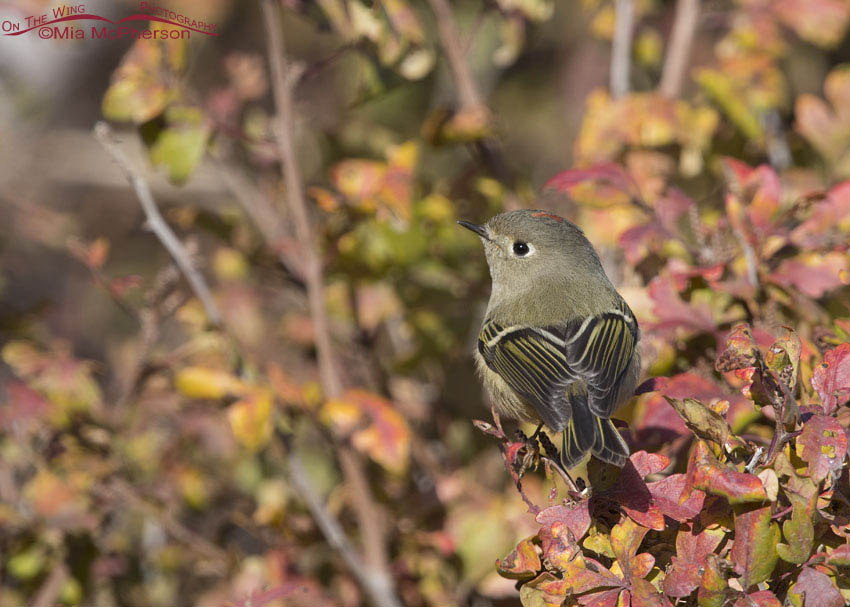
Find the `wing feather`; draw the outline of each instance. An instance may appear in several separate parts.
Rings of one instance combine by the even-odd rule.
[[[512,389],[533,406],[546,425],[555,431],[560,431],[566,426],[572,415],[571,406],[566,397],[566,387],[577,379],[568,366],[562,329],[554,327],[536,328],[523,326],[503,327],[494,322],[487,322],[483,328],[479,337],[478,348],[487,365],[502,377]]]
[[[618,398],[620,383],[633,358],[639,337],[637,322],[626,304],[622,303],[619,309],[592,317],[581,322],[568,323],[566,327],[565,340],[566,360],[572,374],[582,379],[587,383],[588,403],[591,413],[608,419],[619,405]]]

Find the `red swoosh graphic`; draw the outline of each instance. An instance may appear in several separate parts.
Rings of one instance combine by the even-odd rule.
[[[35,29],[41,28],[51,24],[67,21],[82,20],[98,20],[108,22],[114,24],[114,22],[107,18],[91,14],[80,14],[76,15],[70,15],[37,25],[31,27],[20,31],[3,34],[7,36],[15,36],[23,34]]]
[[[141,21],[145,20],[150,21],[156,21],[177,26],[204,34],[215,36],[219,36],[219,33],[212,33],[183,24],[162,18],[149,15],[139,14],[123,17],[115,23],[119,24],[128,21]]]
[[[3,34],[7,36],[17,36],[52,24],[69,21],[86,20],[94,20],[103,21],[115,25],[130,21],[155,21],[172,25],[207,35],[219,37],[219,32],[209,32],[183,24],[162,18],[149,15],[139,14],[128,16],[116,21],[97,15],[84,13],[86,14],[70,15],[39,24],[23,30]]]

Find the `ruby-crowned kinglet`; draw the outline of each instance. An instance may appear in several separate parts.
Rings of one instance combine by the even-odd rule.
[[[568,469],[578,464],[589,451],[599,459],[622,467],[629,455],[628,447],[610,420],[612,414],[633,395],[640,368],[639,327],[631,310],[609,281],[595,250],[579,228],[567,220],[541,210],[520,210],[497,215],[483,225],[457,222],[481,236],[492,279],[492,291],[475,353],[476,365],[486,389],[500,415],[515,419],[545,424],[551,431],[562,432],[561,464]]]

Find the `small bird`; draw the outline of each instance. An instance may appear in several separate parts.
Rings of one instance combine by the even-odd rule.
[[[506,418],[539,423],[535,437],[544,424],[552,431],[562,433],[561,464],[566,469],[576,466],[589,451],[597,458],[618,466],[624,466],[630,451],[609,417],[632,396],[640,371],[639,328],[634,314],[606,276],[596,252],[579,227],[563,218],[541,210],[518,210],[497,215],[482,226],[461,220],[457,223],[477,234],[482,240],[492,280],[491,294],[475,352],[476,368],[498,413]]]

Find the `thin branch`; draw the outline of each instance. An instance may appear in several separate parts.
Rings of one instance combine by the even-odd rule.
[[[445,0],[428,0],[437,21],[440,42],[447,60],[452,78],[458,91],[459,113],[466,113],[480,119],[485,124],[490,121],[490,113],[467,60],[466,56],[473,41],[476,24],[468,35],[466,43],[462,40],[449,3]],[[486,138],[476,141],[472,146],[479,160],[490,173],[510,190],[514,189],[516,180],[505,160],[499,144],[493,138]],[[507,205],[519,208],[517,197],[513,192],[509,192],[506,201]]]
[[[41,585],[34,599],[29,603],[30,607],[53,607],[58,604],[58,598],[64,584],[69,577],[70,573],[67,567],[64,563],[57,563],[53,567],[47,577]]]
[[[751,458],[744,468],[747,473],[752,473],[760,462],[765,449],[763,446],[758,446],[753,454]]]
[[[291,65],[287,62],[277,6],[272,0],[263,0],[262,7],[267,40],[267,51],[271,67],[272,87],[276,110],[273,126],[284,178],[287,205],[294,221],[296,237],[303,259],[303,272],[307,288],[310,312],[315,331],[320,377],[326,397],[338,397],[342,391],[342,385],[333,358],[327,314],[324,303],[324,288],[322,274],[322,264],[315,236],[310,224],[302,180],[295,152],[293,137],[295,123],[293,89],[297,76]]]
[[[615,28],[612,51],[610,73],[610,88],[613,98],[623,97],[629,90],[632,41],[634,22],[634,0],[615,0]]]
[[[757,256],[746,234],[742,233],[740,229],[734,228],[733,232],[741,247],[743,252],[746,265],[748,281],[755,291],[759,288],[759,278],[757,264]]]
[[[330,546],[338,552],[351,572],[362,584],[377,605],[400,605],[394,598],[392,587],[386,585],[384,578],[375,575],[364,567],[363,562],[338,521],[327,511],[321,499],[312,486],[304,470],[302,463],[294,450],[290,450],[287,460],[288,464],[289,479],[304,501],[312,516]]]
[[[222,316],[205,280],[193,263],[190,256],[183,245],[165,221],[157,206],[148,183],[131,164],[127,157],[114,140],[111,128],[107,123],[100,121],[94,127],[95,136],[122,171],[135,192],[145,214],[148,225],[169,253],[189,283],[190,287],[201,302],[211,323],[216,326],[222,326]]]
[[[689,61],[698,22],[700,7],[700,0],[678,0],[676,9],[676,13],[668,48],[665,58],[659,90],[660,94],[671,99],[675,99],[680,95]]]
[[[282,265],[295,276],[303,278],[302,268],[287,250],[292,238],[287,232],[279,214],[270,201],[244,174],[222,161],[218,163],[218,173],[225,185],[252,221],[268,246],[277,256]]]
[[[482,96],[465,57],[459,32],[454,20],[451,8],[447,0],[428,0],[436,18],[440,39],[451,71],[458,90],[461,110],[487,111]]]
[[[296,238],[303,258],[304,277],[315,335],[321,383],[326,397],[332,398],[341,395],[343,387],[333,355],[328,318],[324,302],[324,290],[321,258],[317,241],[310,223],[304,189],[294,147],[293,136],[295,123],[293,89],[298,76],[287,60],[278,7],[274,0],[263,0],[261,4],[266,32],[267,52],[270,64],[272,88],[276,109],[274,127],[286,190],[286,202],[294,221]],[[401,603],[395,594],[387,556],[385,535],[378,508],[371,495],[363,464],[358,454],[343,446],[339,451],[339,457],[361,530],[364,545],[365,567],[350,568],[373,602],[380,607],[400,607]],[[316,520],[330,544],[339,540],[335,535],[328,536],[327,521]],[[305,500],[310,500],[309,494],[304,494]]]
[[[182,524],[168,511],[148,501],[137,492],[135,488],[124,480],[115,479],[109,484],[95,485],[94,492],[102,499],[112,501],[122,502],[128,507],[143,512],[154,519],[175,539],[209,560],[219,572],[226,571],[229,560],[227,552]]]
[[[767,112],[763,117],[763,121],[766,137],[766,145],[769,161],[772,167],[778,171],[783,171],[791,165],[793,160],[782,121],[778,111],[774,109]]]

